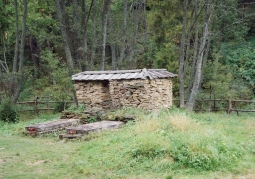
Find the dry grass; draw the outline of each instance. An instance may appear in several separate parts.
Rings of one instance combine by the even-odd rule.
[[[175,114],[169,117],[169,122],[170,124],[174,129],[183,131],[188,130],[191,126],[191,122],[189,118],[186,115],[182,114],[184,115],[180,114]]]
[[[135,134],[140,134],[146,132],[153,132],[157,130],[159,125],[157,120],[145,120],[147,121],[143,120],[145,121],[140,121],[138,125],[136,125],[134,131],[135,129]]]

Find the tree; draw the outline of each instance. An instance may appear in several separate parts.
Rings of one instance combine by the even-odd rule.
[[[55,0],[57,13],[60,25],[61,32],[62,36],[62,39],[64,43],[65,51],[67,62],[69,74],[70,76],[73,75],[74,71],[74,67],[71,53],[70,48],[68,42],[68,38],[64,24],[63,19],[62,11],[59,0]],[[77,98],[75,89],[73,88],[72,90],[74,98],[76,105],[78,105],[78,100]]]
[[[110,9],[111,0],[104,0],[104,4],[102,14],[102,50],[101,54],[102,52],[101,59],[101,70],[104,70],[105,68],[105,49],[106,43],[107,31],[107,27],[108,17]]]
[[[13,102],[16,103],[20,95],[21,90],[23,82],[23,73],[24,57],[24,49],[25,45],[26,31],[26,26],[27,10],[27,0],[23,0],[24,9],[23,10],[23,15],[22,28],[22,32],[20,46],[19,63],[19,68],[17,90],[14,97]]]
[[[188,4],[188,0],[184,0],[183,9],[184,13],[183,17],[182,32],[180,44],[180,50],[179,67],[179,73],[180,85],[179,89],[180,99],[180,107],[183,108],[184,106],[184,74],[185,69],[184,64],[185,56],[184,58],[185,52],[186,36],[187,18]],[[187,51],[186,52],[187,54]]]
[[[206,44],[208,41],[209,35],[209,31],[211,12],[211,0],[207,0],[206,11],[205,18],[203,26],[203,32],[201,37],[199,50],[198,53],[198,57],[196,65],[196,69],[195,78],[193,83],[193,87],[191,93],[188,103],[188,110],[191,111],[193,110],[194,105],[196,97],[198,91],[201,78],[202,74],[202,67],[203,59],[205,51]]]

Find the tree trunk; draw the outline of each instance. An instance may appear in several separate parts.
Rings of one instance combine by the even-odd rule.
[[[36,39],[33,39],[32,35],[30,35],[29,38],[29,43],[31,58],[33,62],[34,68],[34,74],[35,78],[38,78],[39,76],[39,61],[38,57],[35,56],[36,51],[37,45]],[[35,46],[36,46],[36,47],[33,47]]]
[[[59,20],[61,32],[63,42],[64,42],[65,49],[65,53],[67,61],[68,68],[69,72],[69,75],[72,76],[73,74],[74,67],[72,58],[71,53],[68,42],[68,37],[66,31],[66,29],[63,23],[63,19],[62,12],[59,0],[55,0],[56,5],[57,15]],[[78,107],[78,101],[75,89],[73,88],[72,90],[74,98],[75,103]]]
[[[94,70],[94,62],[96,54],[97,37],[97,31],[96,20],[97,8],[95,8],[92,12],[92,17],[93,33],[92,41],[91,50],[90,66],[91,71],[92,70]],[[92,3],[93,3],[92,5],[94,8],[95,2],[95,1],[93,0]]]
[[[210,19],[211,12],[210,3],[211,5],[211,0],[207,0],[207,7],[205,20],[204,25],[203,33],[201,39],[201,41],[199,49],[198,58],[197,62],[196,67],[195,79],[194,80],[192,89],[190,97],[188,103],[188,110],[191,111],[193,110],[197,93],[198,91],[201,78],[202,68],[203,59],[204,53],[204,49],[206,45],[206,41],[207,41],[209,35],[208,30],[209,23]]]
[[[143,10],[141,6],[142,6],[142,0],[139,0],[138,3],[138,5],[137,9],[132,11],[133,13],[134,29],[133,39],[130,47],[129,52],[128,58],[129,62],[133,62],[130,64],[134,64],[135,65],[135,61],[132,61],[135,59],[133,59],[135,55],[136,46],[137,42],[138,31],[140,19],[142,9]],[[128,66],[132,68],[135,66]]]
[[[183,108],[184,106],[184,80],[185,82],[184,75],[184,63],[185,51],[186,33],[187,20],[187,16],[188,0],[184,0],[183,8],[184,12],[183,20],[182,31],[181,39],[180,44],[181,42],[180,50],[179,67],[179,75],[180,85],[179,89],[180,101],[180,107]]]
[[[208,40],[206,48],[204,57],[202,65],[202,70],[200,71],[202,71],[201,75],[201,79],[199,84],[199,88],[201,88],[204,78],[204,74],[203,73],[207,63],[209,53],[211,45],[211,39],[208,39]]]
[[[126,35],[127,19],[127,0],[124,0],[123,5],[123,14],[124,16],[123,21],[122,32],[121,45],[120,56],[119,60],[119,64],[118,66],[121,71],[123,63],[124,55],[126,54],[124,54],[126,46]]]
[[[9,92],[10,94],[8,95],[13,96],[15,92],[14,83],[15,77],[17,70],[18,57],[19,49],[18,51],[19,45],[19,33],[18,16],[18,7],[17,0],[14,0],[15,17],[15,46],[13,62],[12,72],[9,83],[10,92]]]
[[[101,69],[102,71],[105,70],[105,49],[106,45],[107,31],[107,27],[108,15],[109,13],[111,0],[104,0],[104,4],[102,16],[102,44],[101,65]]]
[[[18,79],[17,88],[13,101],[15,103],[16,103],[20,95],[22,85],[23,81],[23,72],[24,56],[24,48],[25,44],[26,30],[26,26],[27,10],[27,0],[23,0],[24,9],[23,10],[22,30],[21,41],[20,47],[19,62],[19,75]]]
[[[58,18],[60,25],[61,33],[63,42],[64,42],[65,53],[68,66],[69,73],[70,77],[73,73],[74,68],[71,52],[68,41],[68,38],[65,26],[64,26],[62,11],[61,9],[59,0],[55,0],[56,4],[56,7]]]
[[[15,50],[13,64],[13,71],[12,69],[13,74],[16,73],[17,69],[18,56],[19,40],[19,35],[18,20],[18,15],[17,0],[14,0],[15,14],[15,28],[16,26],[15,35],[16,40],[15,43]]]
[[[189,99],[191,91],[192,86],[194,79],[193,81],[195,74],[195,69],[197,56],[198,46],[198,36],[199,30],[198,28],[199,24],[197,20],[196,19],[194,23],[195,29],[195,39],[193,47],[193,53],[192,64],[191,69],[189,82],[187,92],[187,100]],[[199,18],[198,17],[198,11],[197,4],[197,0],[194,0],[195,10],[195,19]]]
[[[115,41],[113,38],[110,40],[111,54],[112,66],[112,70],[116,70],[116,50],[115,45]],[[109,25],[110,33],[113,34],[114,34],[113,25],[112,18],[110,16],[110,11],[109,14]]]
[[[0,85],[1,87],[2,85],[2,69],[0,65]],[[0,104],[1,104],[2,100],[2,95],[1,92],[2,94],[1,88],[0,86]]]
[[[83,27],[82,25],[83,31],[83,59],[81,65],[82,63],[82,71],[86,71],[87,69],[88,64],[87,59],[87,53],[88,49],[87,44],[87,30],[86,15],[86,4],[83,0],[82,2],[82,13],[83,11],[82,17]]]

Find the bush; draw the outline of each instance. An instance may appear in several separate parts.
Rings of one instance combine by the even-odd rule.
[[[10,99],[6,100],[4,100],[0,106],[0,120],[6,122],[12,122],[14,123],[19,121],[18,114],[18,113],[15,107],[12,103]]]
[[[62,102],[58,103],[55,105],[54,112],[57,113],[64,111],[65,107],[65,102]]]

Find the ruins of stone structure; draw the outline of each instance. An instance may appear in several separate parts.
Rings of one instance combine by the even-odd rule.
[[[87,71],[76,74],[72,76],[77,94],[78,101],[85,104],[87,108],[95,108],[93,107],[104,109],[115,109],[123,107],[136,107],[148,110],[158,109],[163,108],[167,108],[171,107],[172,103],[172,78],[178,76],[174,74],[169,72],[165,69],[142,69],[140,70],[132,70],[110,71]]]

